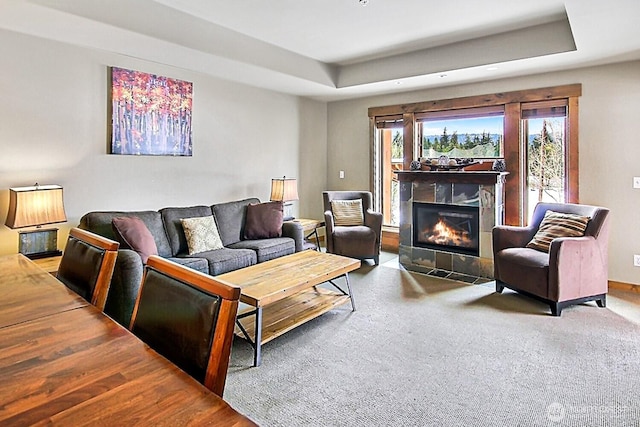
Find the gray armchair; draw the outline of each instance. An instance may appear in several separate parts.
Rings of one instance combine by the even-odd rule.
[[[496,282],[496,290],[499,294],[506,287],[536,298],[549,304],[553,315],[560,316],[563,308],[569,305],[595,300],[599,307],[606,306],[606,294],[608,290],[608,256],[609,210],[602,207],[575,204],[539,203],[535,208],[530,225],[526,227],[498,226],[493,229],[494,274]],[[552,240],[548,253],[526,247],[537,232],[547,210],[590,217],[582,237],[559,237]]]
[[[379,258],[381,242],[382,214],[373,211],[372,193],[366,191],[323,191],[324,214],[326,227],[326,242],[327,252],[359,259],[374,259],[375,266],[379,264]],[[358,200],[362,200],[363,220],[363,225],[336,225],[331,202],[339,200]]]

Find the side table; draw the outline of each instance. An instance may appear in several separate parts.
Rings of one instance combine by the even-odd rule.
[[[304,249],[314,249],[321,252],[321,247],[318,233],[318,229],[325,226],[325,222],[320,220],[300,218],[293,219],[293,222],[301,223],[305,237],[305,245]],[[315,243],[308,240],[313,236]]]
[[[58,255],[59,256],[54,256],[50,257],[34,259],[32,261],[41,268],[50,274],[55,276],[57,273],[62,256]]]

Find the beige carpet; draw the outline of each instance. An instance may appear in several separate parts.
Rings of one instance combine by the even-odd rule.
[[[607,309],[601,309],[590,303],[564,309],[561,318],[552,317],[544,304],[508,291],[499,296],[490,285],[470,285],[407,272],[388,264],[377,267],[365,266],[350,275],[358,310],[352,313],[348,304],[340,307],[263,346],[263,366],[252,368],[252,348],[241,339],[235,339],[224,399],[262,426],[635,426],[640,418],[640,326]]]

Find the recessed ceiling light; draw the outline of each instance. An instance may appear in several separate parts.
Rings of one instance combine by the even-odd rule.
[[[447,77],[447,74],[439,74],[441,75],[438,77],[443,78]]]
[[[367,5],[369,0],[359,0],[359,2],[362,6],[366,6]]]
[[[396,85],[400,85],[404,83],[401,81],[396,81],[395,83]]]

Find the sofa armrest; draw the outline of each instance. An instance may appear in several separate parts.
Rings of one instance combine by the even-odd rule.
[[[550,292],[557,292],[557,295],[549,295],[557,301],[564,301],[578,298],[608,293],[608,263],[607,254],[603,253],[602,248],[593,236],[583,236],[581,237],[564,237],[554,239],[551,243],[549,255],[549,286]]]
[[[521,247],[525,247],[528,242],[532,239],[535,234],[535,230],[531,227],[508,226],[503,225],[501,226],[495,226],[492,230],[492,236],[493,250],[494,254],[506,248]]]
[[[291,221],[285,221],[282,226],[282,236],[292,238],[295,243],[295,252],[299,252],[303,250],[304,246],[304,233],[302,225],[300,223]]]
[[[143,264],[140,255],[131,249],[120,249],[118,253],[104,311],[110,317],[126,328],[129,328],[130,320],[143,276]]]

